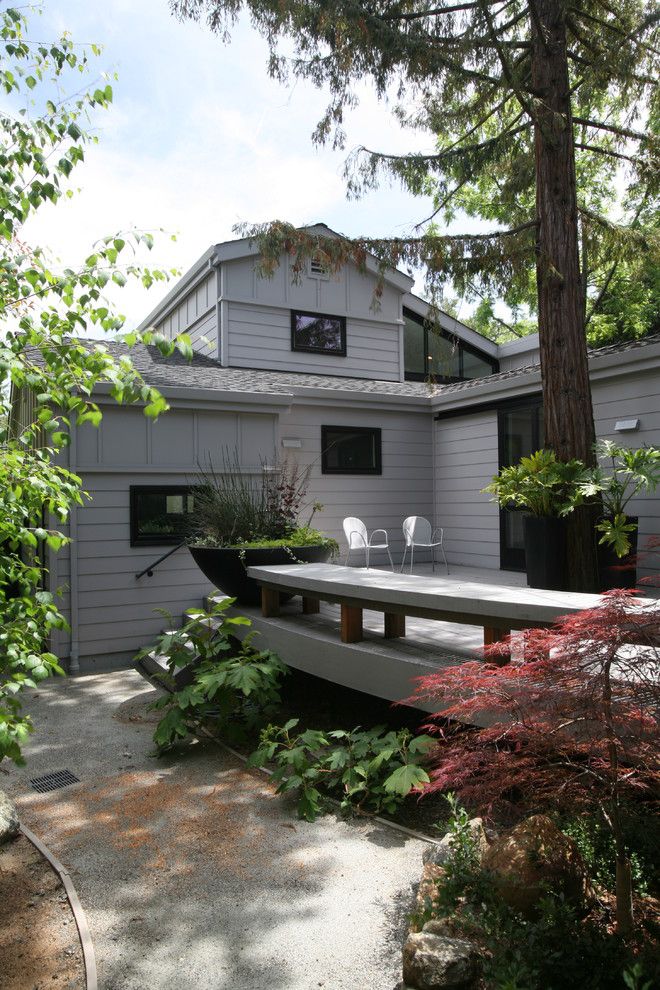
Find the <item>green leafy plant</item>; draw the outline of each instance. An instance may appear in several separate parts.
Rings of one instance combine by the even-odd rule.
[[[312,821],[323,811],[325,795],[336,797],[344,813],[354,809],[393,813],[408,795],[420,789],[430,779],[422,765],[425,754],[435,745],[430,736],[413,736],[408,730],[388,731],[381,725],[367,731],[357,728],[350,731],[338,730],[327,732],[309,729],[301,733],[295,732],[299,720],[291,719],[283,726],[269,726],[262,731],[259,748],[249,759],[252,766],[276,765],[272,778],[277,785],[277,793],[299,792],[298,811],[301,818]]]
[[[630,535],[635,532],[636,525],[628,521],[627,508],[632,499],[643,492],[655,490],[660,480],[660,449],[650,446],[643,446],[634,449],[621,446],[608,439],[601,439],[594,447],[600,462],[598,466],[589,469],[586,477],[578,485],[581,495],[586,499],[600,498],[603,508],[603,518],[595,527],[602,535],[598,543],[610,546],[620,558],[627,555],[631,550]],[[603,461],[609,461],[609,467],[603,467]]]
[[[168,409],[164,396],[143,381],[126,355],[115,361],[102,342],[75,338],[94,328],[101,333],[119,333],[124,323],[103,294],[109,285],[122,286],[131,278],[148,287],[172,274],[137,264],[138,252],[153,246],[152,234],[135,231],[103,237],[83,260],[63,268],[53,262],[43,248],[26,246],[21,228],[43,207],[73,194],[68,184],[72,172],[84,159],[86,147],[97,140],[88,128],[93,113],[110,107],[114,95],[109,78],[85,88],[98,47],[76,45],[67,34],[48,43],[30,41],[25,9],[4,8],[0,13],[0,88],[4,97],[0,118],[0,154],[2,161],[0,208],[0,441],[0,755],[21,762],[21,750],[33,726],[21,709],[21,691],[62,670],[49,644],[51,631],[67,627],[59,608],[57,588],[48,587],[49,557],[69,542],[63,528],[73,507],[81,505],[85,497],[80,478],[62,466],[72,424],[100,424],[102,411],[92,398],[96,386],[104,382],[117,402],[142,404],[145,414],[153,419]],[[176,345],[153,333],[125,335],[127,345],[140,341],[157,345],[167,354],[177,346],[183,354],[191,354],[189,337],[182,336]]]
[[[572,907],[561,897],[549,890],[539,903],[537,915],[532,918],[522,915],[502,901],[492,875],[482,869],[477,848],[468,828],[469,815],[452,795],[447,795],[450,805],[449,834],[453,836],[454,856],[444,864],[442,877],[437,881],[437,894],[413,920],[417,928],[434,916],[448,920],[453,935],[470,939],[482,948],[484,960],[484,986],[489,990],[544,990],[557,987],[579,987],[585,990],[620,990],[622,983],[633,990],[644,989],[645,963],[635,962],[635,951],[651,956],[652,946],[639,941],[635,947],[611,932],[607,915],[598,916],[597,911],[586,918],[578,917]]]
[[[279,700],[280,681],[288,669],[273,651],[256,651],[252,645],[252,632],[240,642],[233,635],[238,627],[250,627],[251,621],[245,617],[227,615],[227,610],[233,603],[233,599],[223,599],[210,610],[192,609],[187,612],[189,618],[180,629],[164,633],[152,648],[145,648],[136,655],[136,661],[145,657],[153,651],[167,660],[167,671],[159,679],[168,692],[152,705],[153,709],[165,712],[153,735],[159,752],[167,751],[196,731],[201,725],[232,741],[243,740],[272,715]],[[194,667],[191,682],[178,689],[175,674],[192,663]]]
[[[518,464],[503,467],[483,491],[491,494],[501,507],[515,506],[539,517],[564,517],[571,513],[582,500],[580,482],[585,480],[585,465],[579,460],[575,459],[565,462],[559,460],[553,450],[542,449],[522,459]]]

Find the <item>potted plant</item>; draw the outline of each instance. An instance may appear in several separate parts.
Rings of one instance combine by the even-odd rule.
[[[599,460],[598,466],[589,470],[587,478],[578,486],[584,499],[599,498],[602,504],[603,514],[595,529],[601,534],[599,540],[599,565],[601,590],[617,587],[636,587],[636,562],[638,527],[638,517],[629,515],[626,510],[631,500],[643,491],[654,491],[660,481],[660,449],[644,445],[635,449],[621,446],[610,440],[602,439],[594,447]]]
[[[577,483],[585,478],[585,466],[580,460],[560,461],[553,450],[543,449],[521,459],[519,463],[502,468],[483,491],[490,493],[502,508],[512,507],[526,511],[523,522],[527,580],[530,587],[562,590],[565,586],[565,518],[583,500]]]
[[[263,465],[259,476],[241,469],[238,453],[224,457],[223,471],[216,471],[212,465],[199,476],[194,495],[194,531],[187,545],[191,555],[206,577],[217,587],[244,605],[258,604],[260,596],[257,583],[247,576],[249,566],[325,562],[339,549],[336,542],[311,526],[313,516],[322,506],[315,502],[305,523],[300,520],[308,487],[310,468],[303,469],[287,461],[274,468]]]

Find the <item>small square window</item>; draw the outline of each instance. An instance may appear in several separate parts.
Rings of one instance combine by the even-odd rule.
[[[334,426],[322,426],[322,474],[382,474],[381,441],[381,430],[377,428]]]
[[[130,546],[153,545],[174,545],[183,541],[192,531],[194,505],[194,489],[187,486],[130,486]]]
[[[299,311],[291,311],[291,342],[292,350],[339,356],[346,356],[346,321],[344,317],[328,315]]]

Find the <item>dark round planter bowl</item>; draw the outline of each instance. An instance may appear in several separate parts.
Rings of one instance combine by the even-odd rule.
[[[249,548],[245,549],[188,546],[188,549],[199,568],[212,584],[227,595],[236,598],[239,605],[258,605],[260,601],[260,589],[256,582],[247,575],[247,568],[251,566],[270,566],[297,563],[323,563],[330,559],[332,552],[331,548],[323,545],[313,545],[302,547]]]

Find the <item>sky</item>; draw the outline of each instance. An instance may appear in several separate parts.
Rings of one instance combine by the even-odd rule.
[[[342,169],[347,152],[360,144],[387,151],[431,150],[419,135],[401,129],[391,115],[391,106],[379,102],[366,85],[360,93],[360,103],[348,119],[345,151],[314,147],[310,136],[325,106],[324,94],[305,81],[282,86],[267,77],[267,46],[246,21],[236,26],[227,45],[202,25],[178,22],[171,14],[166,0],[104,0],[100,3],[77,0],[45,0],[31,34],[47,41],[67,29],[75,42],[103,45],[94,70],[118,73],[112,110],[97,112],[93,122],[100,142],[87,150],[86,161],[73,172],[75,197],[41,209],[22,231],[28,243],[44,246],[71,268],[85,258],[96,238],[131,228],[162,231],[148,262],[185,271],[211,244],[233,238],[232,226],[281,219],[299,225],[321,221],[348,235],[402,235],[431,212],[430,202],[386,184],[359,201],[347,201]],[[154,307],[164,292],[162,284],[149,291],[130,284],[114,300],[130,326],[138,324]]]

